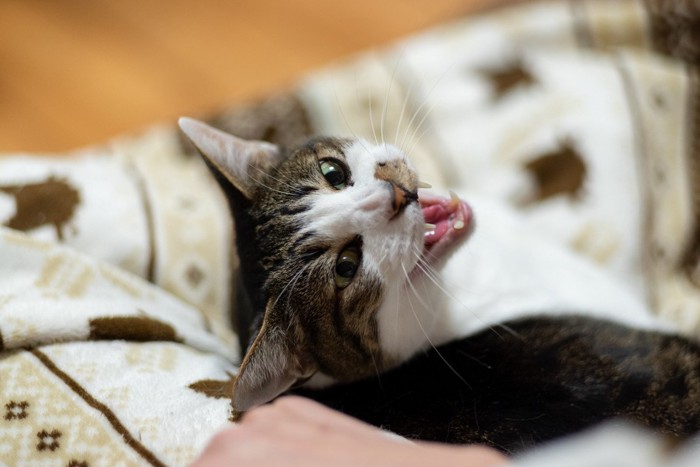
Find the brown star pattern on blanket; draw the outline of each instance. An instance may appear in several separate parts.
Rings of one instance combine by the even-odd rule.
[[[5,405],[6,411],[4,418],[9,421],[10,420],[20,420],[25,418],[29,415],[28,410],[30,404],[26,401],[14,402],[16,401],[10,401]]]
[[[584,182],[586,178],[587,170],[583,157],[579,154],[572,140],[567,138],[562,141],[556,150],[540,155],[528,162],[524,168],[532,177],[537,185],[537,193],[533,201],[542,201],[558,195],[567,195],[575,199],[580,196]]]
[[[188,388],[212,398],[230,398],[232,394],[233,383],[235,378],[235,375],[229,375],[229,379],[225,380],[218,380],[210,379],[198,381],[189,385]]]
[[[90,339],[98,340],[125,339],[135,341],[161,341],[182,342],[181,338],[177,336],[174,328],[168,324],[149,317],[144,316],[142,317],[113,317],[95,318],[90,320]]]
[[[504,67],[491,69],[481,71],[481,73],[491,84],[495,101],[500,100],[508,94],[518,88],[528,87],[535,84],[536,80],[524,64],[520,58],[511,62]]]
[[[16,230],[29,231],[45,225],[54,225],[59,241],[64,239],[64,228],[71,220],[80,201],[80,193],[66,181],[52,176],[43,182],[10,186],[0,186],[0,191],[12,195],[16,203],[16,214],[5,225]]]
[[[54,451],[60,447],[59,439],[61,438],[62,434],[60,431],[54,429],[50,432],[46,430],[42,430],[36,434],[39,440],[39,441],[36,447],[39,451],[49,450]]]

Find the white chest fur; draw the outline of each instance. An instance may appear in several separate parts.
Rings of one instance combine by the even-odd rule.
[[[386,300],[378,314],[380,337],[385,352],[401,360],[431,345],[438,345],[459,337],[463,337],[490,327],[496,332],[508,332],[496,326],[504,321],[527,316],[544,315],[583,314],[625,323],[634,327],[664,328],[649,311],[642,297],[636,296],[607,272],[585,259],[529,230],[514,212],[492,202],[464,196],[473,206],[477,226],[473,235],[440,264],[435,265],[434,274],[422,274],[411,283],[388,291]]]

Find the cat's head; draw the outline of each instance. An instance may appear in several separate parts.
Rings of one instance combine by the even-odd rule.
[[[423,193],[416,174],[403,152],[390,145],[374,145],[360,139],[316,138],[287,153],[270,143],[243,140],[197,121],[183,118],[179,124],[221,181],[233,207],[244,288],[258,317],[253,335],[234,385],[233,408],[241,412],[270,400],[295,385],[308,381],[353,381],[373,375],[405,359],[388,329],[397,320],[412,319],[410,310],[402,310],[401,297],[410,292],[410,283],[466,236],[472,215],[467,205],[456,199],[444,199]]]

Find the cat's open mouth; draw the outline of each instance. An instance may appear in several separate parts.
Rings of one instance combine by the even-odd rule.
[[[419,195],[419,202],[426,225],[426,232],[424,238],[423,260],[429,263],[439,260],[444,253],[456,243],[466,238],[473,231],[473,215],[472,210],[466,202],[460,199],[452,191],[449,198],[442,197],[420,190]]]

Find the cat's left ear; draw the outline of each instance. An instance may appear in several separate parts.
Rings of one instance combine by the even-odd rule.
[[[281,154],[279,147],[273,144],[261,141],[252,141],[241,139],[198,120],[182,117],[178,122],[181,129],[215,170],[222,175],[247,198],[251,199],[258,180],[263,179],[262,175],[280,162]]]
[[[248,350],[245,356],[233,385],[232,405],[235,412],[241,413],[270,401],[289,389],[299,382],[307,380],[318,370],[317,366],[301,347],[292,342],[288,331],[288,327],[274,322],[267,310],[260,331]]]

